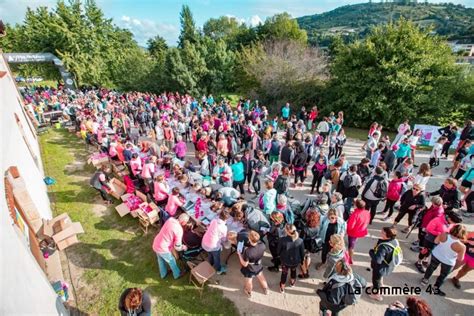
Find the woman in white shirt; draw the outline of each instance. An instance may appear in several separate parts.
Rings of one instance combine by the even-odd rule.
[[[418,184],[423,186],[425,188],[431,176],[431,171],[430,166],[426,163],[422,163],[417,174],[413,180],[413,185]]]

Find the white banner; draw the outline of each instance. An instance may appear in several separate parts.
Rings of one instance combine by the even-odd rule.
[[[413,131],[420,129],[422,133],[422,136],[420,137],[419,144],[423,145],[432,146],[433,146],[441,135],[438,131],[438,130],[442,128],[443,127],[437,126],[419,124],[415,124]],[[451,148],[456,148],[459,141],[460,133],[459,131],[455,133],[457,133],[457,137],[456,138],[451,146]]]

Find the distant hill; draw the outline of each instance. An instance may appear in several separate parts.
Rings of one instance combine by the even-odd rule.
[[[296,19],[301,28],[307,30],[309,42],[314,45],[327,46],[335,35],[340,34],[348,41],[358,38],[363,38],[368,32],[372,26],[383,24],[396,20],[402,17],[413,21],[422,27],[428,27],[432,25],[436,33],[440,35],[445,36],[450,40],[460,40],[463,42],[474,42],[474,8],[467,8],[461,5],[456,5],[448,3],[438,4],[409,4],[405,5],[396,3],[364,3],[359,4],[343,6],[325,13],[300,17]]]

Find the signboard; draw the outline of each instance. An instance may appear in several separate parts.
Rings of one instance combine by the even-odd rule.
[[[419,144],[429,146],[433,146],[441,135],[441,134],[437,131],[443,127],[430,125],[416,124],[414,127],[414,131],[418,129],[420,129],[422,133],[422,135],[419,141]],[[457,145],[459,141],[459,132],[457,136],[457,137],[451,146],[452,148],[456,148]]]
[[[71,74],[65,68],[63,62],[59,59],[52,53],[4,53],[5,58],[7,62],[12,64],[23,63],[45,63],[50,62],[54,64],[58,69],[65,84],[66,88],[75,89],[75,84]]]

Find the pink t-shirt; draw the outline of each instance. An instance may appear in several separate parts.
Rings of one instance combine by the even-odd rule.
[[[154,175],[155,169],[155,164],[153,163],[149,163],[145,164],[142,170],[141,174],[142,178],[148,179],[152,178],[153,173]]]
[[[154,185],[154,197],[156,201],[161,201],[167,198],[169,193],[168,188],[165,183],[159,182],[155,182]]]
[[[165,210],[170,216],[174,216],[175,215],[178,208],[184,204],[178,195],[169,195],[168,197],[168,201],[166,205]]]
[[[173,218],[169,218],[165,223],[159,232],[154,239],[153,244],[153,248],[154,252],[159,253],[170,253],[172,249],[176,246],[180,246],[182,242],[183,233],[183,229],[177,219]]]
[[[177,157],[185,157],[187,148],[185,142],[181,141],[180,140],[175,146],[174,150],[176,154]]]
[[[130,165],[132,170],[133,175],[137,175],[140,171],[142,168],[142,163],[140,158],[136,158],[138,159],[133,159],[130,161]]]
[[[217,251],[221,249],[221,240],[225,238],[227,234],[227,227],[224,221],[220,219],[216,218],[211,221],[211,222],[206,232],[203,237],[202,242],[202,248],[207,251]]]

